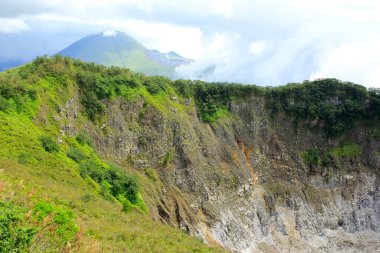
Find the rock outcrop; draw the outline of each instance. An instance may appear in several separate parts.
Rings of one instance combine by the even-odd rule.
[[[107,119],[102,126],[88,125],[88,130],[95,139],[95,144],[102,155],[123,164],[131,164],[137,170],[155,168],[162,183],[157,192],[146,187],[145,194],[153,218],[180,228],[212,245],[220,245],[235,252],[377,252],[380,247],[380,141],[372,138],[371,133],[376,127],[359,126],[340,138],[327,138],[322,130],[311,130],[301,124],[295,126],[289,116],[279,114],[273,118],[267,110],[261,97],[252,97],[246,101],[229,103],[230,116],[224,117],[211,124],[202,123],[199,119],[195,105],[191,100],[172,100],[186,109],[163,111],[145,103],[143,98],[133,100],[117,99],[107,103]],[[307,165],[300,154],[310,148],[328,149],[337,146],[343,139],[357,143],[363,151],[361,156],[353,158],[337,158],[329,166]],[[66,133],[72,132],[70,121],[75,121],[75,116],[67,118],[62,130]],[[71,101],[65,110],[67,115],[76,115],[68,110],[75,101]]]

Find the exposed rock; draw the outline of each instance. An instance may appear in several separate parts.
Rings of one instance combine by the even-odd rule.
[[[202,124],[195,113],[176,113],[172,108],[169,116],[151,106],[145,106],[143,99],[128,101],[117,99],[110,101],[107,107],[107,122],[102,126],[88,126],[97,147],[102,155],[123,163],[128,161],[138,169],[149,167],[158,168],[159,176],[165,188],[156,192],[151,189],[145,189],[153,218],[182,229],[188,233],[202,238],[212,245],[217,244],[236,252],[376,252],[380,247],[380,141],[369,138],[370,130],[362,126],[355,129],[346,137],[364,147],[363,155],[357,158],[337,160],[329,167],[311,166],[304,163],[300,154],[309,148],[318,147],[322,149],[337,146],[343,138],[327,139],[322,131],[312,131],[302,125],[294,126],[291,119],[283,114],[274,119],[270,117],[262,98],[253,97],[247,101],[230,103],[229,108],[234,117],[211,124]],[[76,119],[77,99],[59,109],[60,120],[66,123],[61,127],[62,134],[71,133],[70,121]],[[185,99],[185,106],[194,106],[191,99]],[[139,113],[143,107],[145,111],[143,119]],[[332,99],[332,105],[340,102]],[[195,108],[188,108],[192,112],[196,112]],[[107,128],[106,135],[101,129]]]

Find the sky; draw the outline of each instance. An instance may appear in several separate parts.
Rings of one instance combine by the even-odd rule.
[[[195,59],[193,63],[176,69],[177,78],[200,79],[210,81],[235,82],[271,86],[320,78],[332,77],[361,84],[370,87],[380,87],[380,0],[320,0],[316,1],[294,0],[129,0],[0,0],[0,61],[28,61],[39,55],[54,54],[82,37],[108,30],[122,31],[135,38],[148,48],[163,52],[174,51],[188,58]]]

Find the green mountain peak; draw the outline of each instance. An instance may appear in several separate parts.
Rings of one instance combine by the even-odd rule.
[[[131,36],[119,31],[108,30],[94,35],[87,36],[75,42],[56,54],[64,56],[68,56],[88,62],[92,62],[108,66],[116,66],[129,68],[133,71],[142,73],[148,75],[161,75],[169,77],[173,76],[175,67],[184,64],[189,63],[191,60],[185,58],[174,52],[162,53],[156,50],[149,50]]]

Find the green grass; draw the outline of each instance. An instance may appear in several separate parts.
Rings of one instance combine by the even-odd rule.
[[[342,142],[338,147],[332,148],[329,152],[333,157],[345,159],[350,158],[356,158],[362,155],[362,149],[360,146],[353,142]]]
[[[326,167],[334,164],[337,160],[352,159],[359,158],[362,154],[362,148],[357,144],[353,142],[346,142],[348,141],[340,143],[338,146],[324,150],[316,148],[312,148],[300,153],[305,163],[309,165],[320,166]]]

